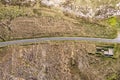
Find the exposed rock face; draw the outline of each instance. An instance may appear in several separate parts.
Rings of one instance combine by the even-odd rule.
[[[41,3],[46,5],[49,6],[54,6],[58,7],[59,6],[66,1],[64,0],[41,0]]]
[[[0,0],[3,2],[1,3],[12,5],[19,5],[24,6],[22,5],[29,6],[34,6],[36,3],[41,4],[48,6],[56,7],[60,9],[65,12],[68,12],[76,15],[77,16],[82,17],[97,18],[106,18],[112,16],[120,15],[120,1],[118,0],[112,1],[114,0],[103,0],[105,1],[101,0],[83,0],[85,1],[81,0],[21,0],[23,1],[19,0]]]
[[[41,3],[47,5],[47,6],[51,6],[58,7],[65,12],[68,12],[74,14],[78,16],[86,17],[95,18],[104,18],[117,15],[120,15],[120,9],[119,11],[120,7],[120,3],[119,3],[120,1],[118,0],[114,1],[110,0],[101,1],[103,0],[83,0],[85,1],[81,0],[56,0],[58,1],[54,0],[41,0]]]
[[[55,42],[49,43],[49,42],[47,43],[42,43],[38,45],[21,46],[11,47],[7,48],[3,50],[6,55],[4,56],[3,57],[0,63],[0,79],[3,80],[105,80],[105,79],[107,75],[115,72],[116,70],[115,66],[112,65],[115,65],[111,63],[111,65],[112,66],[108,66],[110,63],[107,59],[107,61],[103,61],[98,58],[97,57],[88,55],[88,53],[94,53],[95,51],[95,45],[93,44],[89,44],[78,42]],[[119,65],[118,63],[117,65]]]

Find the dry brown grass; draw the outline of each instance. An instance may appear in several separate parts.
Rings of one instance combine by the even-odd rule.
[[[88,46],[92,47],[92,49],[95,47],[94,44],[89,44],[77,42],[77,44],[75,41],[75,43],[71,41],[72,42],[47,42],[41,43],[37,45],[21,46],[12,46],[7,49],[9,49],[9,53],[8,51],[4,52],[7,54],[8,53],[11,58],[8,62],[7,57],[9,56],[3,56],[4,58],[2,59],[5,59],[3,63],[0,64],[0,65],[5,67],[0,68],[1,68],[1,70],[4,74],[0,79],[6,79],[6,80],[10,78],[10,75],[14,78],[20,77],[25,79],[25,80],[31,77],[40,79],[41,80],[42,77],[46,79],[46,75],[49,80],[55,80],[53,79],[60,80],[76,80],[74,79],[80,78],[87,77],[88,80],[92,80],[88,78],[92,78],[96,74],[92,73],[94,75],[90,76],[89,75],[89,74],[84,71],[89,69],[86,68],[90,68],[90,67],[87,61],[86,62],[87,58],[88,57],[84,57],[88,55],[87,54],[86,50],[88,50]],[[73,69],[74,67],[71,63],[71,59],[74,59],[78,62],[74,64],[77,65],[81,65],[85,66],[84,68],[82,67],[77,66],[77,68]],[[75,72],[76,75],[78,75],[77,78],[75,77],[74,73],[74,72],[76,69],[80,70],[82,76],[79,76],[79,75],[80,74]],[[12,61],[12,63],[10,65],[9,63],[9,61]],[[10,66],[5,66],[4,63],[7,65],[9,64]],[[10,51],[13,54],[9,54]],[[5,72],[5,71],[9,71],[10,72]],[[84,61],[81,63],[79,62]],[[90,71],[86,71],[89,72],[90,74]],[[8,73],[9,75],[6,74]]]
[[[15,19],[11,22],[10,27],[11,31],[10,31],[8,32],[7,30],[8,29],[3,30],[1,34],[3,34],[4,32],[5,34],[5,36],[9,36],[8,39],[8,40],[15,39],[29,38],[42,37],[48,37],[63,36],[63,37],[68,36],[74,36],[72,37],[76,36],[83,37],[83,36],[88,37],[96,37],[111,38],[115,37],[115,30],[109,27],[107,27],[99,26],[95,24],[79,23],[80,24],[76,23],[73,23],[71,19],[71,21],[65,19],[59,18],[55,18],[48,16],[44,17],[42,16],[38,18],[34,17],[20,17]],[[5,32],[6,32],[6,31],[9,33],[6,33]]]
[[[120,60],[119,59],[115,60],[110,59],[104,60],[100,57],[96,57],[95,55],[90,55],[87,53],[95,53],[95,49],[96,45],[95,43],[86,42],[72,41],[58,41],[54,42],[48,41],[50,42],[44,42],[36,44],[31,45],[17,46],[11,46],[6,48],[2,48],[0,52],[0,53],[4,53],[6,54],[2,55],[2,59],[0,65],[0,72],[4,73],[5,74],[1,76],[0,79],[3,80],[3,76],[5,80],[9,80],[10,77],[11,79],[11,75],[13,79],[16,78],[24,78],[25,80],[31,78],[31,77],[36,79],[38,78],[41,80],[40,78],[47,78],[50,80],[76,80],[80,79],[87,80],[105,80],[106,78],[107,77],[118,70],[120,64],[116,62],[119,62]],[[10,71],[8,72],[5,71]]]
[[[53,37],[57,36],[58,37],[62,36],[63,37],[67,36],[80,37],[93,37],[110,38],[115,38],[117,34],[117,30],[111,27],[104,26],[91,22],[88,21],[83,19],[74,18],[69,16],[65,16],[60,10],[45,8],[46,7],[42,7],[39,9],[33,10],[34,14],[34,17],[30,16],[25,17],[21,17],[15,18],[15,19],[11,21],[9,25],[6,23],[4,23],[8,25],[2,25],[0,28],[0,35],[1,41],[6,40],[20,39],[27,38],[45,37]]]

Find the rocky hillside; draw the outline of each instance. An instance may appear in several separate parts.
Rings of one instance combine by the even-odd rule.
[[[54,7],[58,8],[64,12],[69,12],[67,13],[75,14],[77,16],[82,17],[97,18],[107,18],[111,16],[115,16],[118,15],[116,16],[120,15],[120,1],[118,0],[103,0],[105,1],[101,0],[83,0],[85,1],[81,0],[1,0],[2,3],[6,5],[12,5],[27,6],[32,6],[32,7],[37,5],[39,8],[40,6],[39,7],[40,3],[41,5],[45,5],[50,7]]]
[[[36,9],[39,9],[41,7],[45,6],[51,8],[56,8],[62,11],[62,12],[72,14],[77,16],[78,17],[88,18],[97,19],[103,19],[108,18],[112,16],[119,16],[120,14],[120,1],[118,0],[112,1],[114,0],[104,0],[106,1],[98,0],[83,0],[85,1],[81,0],[0,0],[0,7],[2,3],[5,6],[19,6],[19,8],[24,7],[28,7],[32,9],[30,10],[38,8]],[[24,14],[28,15],[27,13]],[[23,14],[18,14],[21,15]],[[27,12],[29,12],[28,10]],[[16,16],[18,16],[17,14]]]
[[[106,58],[99,55],[96,55],[94,54],[96,50],[96,44],[92,43],[85,42],[63,41],[65,42],[45,42],[37,44],[25,46],[14,46],[3,48],[0,49],[0,79],[3,80],[119,80],[119,66],[120,66],[119,62],[120,60],[118,59]],[[93,53],[93,55],[92,55],[88,53]]]
[[[52,6],[60,8],[62,11],[74,14],[80,17],[84,17],[95,18],[107,18],[111,16],[113,16],[120,15],[120,1],[118,0],[112,1],[114,0],[103,0],[105,1],[101,0],[83,0],[85,1],[81,0],[56,0],[58,1],[54,0],[41,0],[41,3],[48,6]]]

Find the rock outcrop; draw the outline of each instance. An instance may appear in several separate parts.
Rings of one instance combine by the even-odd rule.
[[[112,16],[120,15],[120,1],[118,0],[114,1],[108,0],[103,1],[101,0],[83,0],[85,1],[81,0],[56,0],[58,1],[54,0],[41,0],[41,3],[48,6],[52,6],[60,8],[62,11],[71,13],[76,15],[77,16],[82,17],[97,18],[106,18]]]
[[[81,0],[2,0],[0,1],[4,4],[12,5],[27,6],[35,6],[35,4],[40,4],[45,5],[51,7],[56,7],[60,9],[64,12],[66,12],[74,14],[79,17],[95,18],[107,18],[111,16],[116,16],[120,15],[120,1],[118,0],[112,1],[114,0],[104,0],[106,1],[100,0],[83,0],[85,1]]]

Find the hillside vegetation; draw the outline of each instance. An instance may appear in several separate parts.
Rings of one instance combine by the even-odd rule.
[[[108,38],[112,39],[117,37],[117,33],[120,28],[120,16],[112,14],[115,13],[119,13],[120,5],[118,0],[0,0],[0,41],[6,41],[22,39],[49,37],[85,37],[104,38]],[[0,48],[0,80],[120,80],[120,44],[100,43],[84,41],[45,41],[37,43],[27,45],[23,44],[24,45],[14,45]],[[114,56],[105,56],[103,52],[97,52],[97,47],[110,47],[114,48]]]
[[[1,18],[0,27],[0,35],[1,41],[13,40],[18,39],[30,38],[43,37],[50,37],[61,36],[66,37],[64,36],[83,37],[92,37],[109,38],[115,38],[117,35],[117,30],[115,27],[111,27],[105,23],[101,23],[105,21],[96,20],[92,20],[84,18],[78,18],[75,16],[67,13],[63,13],[61,10],[54,8],[47,8],[42,6],[38,8],[24,7],[19,8],[19,6],[6,6],[6,8],[3,4],[1,8],[0,6],[1,11],[0,12],[0,20]]]
[[[119,70],[120,62],[119,64],[120,60],[118,57],[117,59],[113,58],[105,57],[101,55],[97,54],[95,54],[96,50],[96,46],[100,45],[102,44],[86,42],[70,41],[53,41],[55,42],[50,41],[48,42],[44,42],[36,44],[19,46],[10,46],[5,48],[1,48],[0,51],[0,79],[3,80],[15,79],[20,80],[18,79],[25,80],[31,80],[29,79],[38,80],[44,80],[42,79],[49,80],[119,80],[120,76],[120,68]],[[105,45],[109,45],[111,44],[107,44]],[[91,53],[93,54],[88,54]]]

